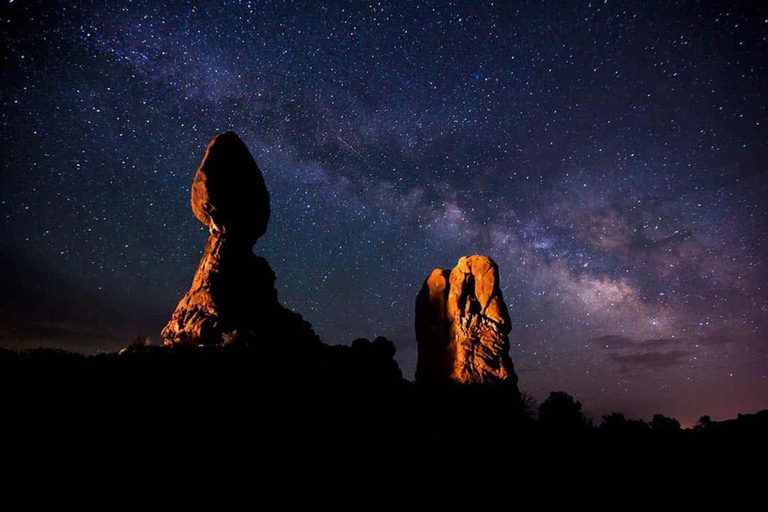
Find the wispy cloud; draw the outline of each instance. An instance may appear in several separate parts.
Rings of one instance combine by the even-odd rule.
[[[586,340],[585,345],[611,351],[630,350],[644,349],[649,350],[659,349],[677,346],[687,343],[687,340],[679,338],[656,338],[639,340],[620,335],[606,335]]]
[[[619,373],[634,373],[640,371],[653,371],[672,367],[676,367],[686,363],[693,354],[690,352],[679,350],[673,350],[664,352],[651,352],[624,354],[612,354],[610,357],[613,361],[622,365],[619,369]]]

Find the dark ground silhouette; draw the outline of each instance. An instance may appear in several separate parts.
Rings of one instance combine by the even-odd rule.
[[[246,505],[269,510],[293,510],[319,507],[360,510],[449,510],[518,509],[525,505],[603,505],[607,507],[674,497],[685,500],[724,497],[732,504],[763,489],[768,410],[727,421],[702,420],[694,429],[683,430],[674,419],[656,415],[650,423],[628,419],[619,413],[606,416],[598,427],[584,417],[580,403],[564,392],[554,392],[538,407],[538,418],[514,387],[499,385],[419,386],[404,380],[394,359],[395,347],[388,339],[357,340],[350,346],[328,346],[308,334],[304,340],[229,338],[227,345],[206,347],[151,347],[138,342],[118,354],[86,356],[54,350],[0,351],[0,378],[4,395],[2,431],[6,492],[22,494],[29,505],[42,501],[146,504],[148,498],[177,507],[209,497],[218,509]]]

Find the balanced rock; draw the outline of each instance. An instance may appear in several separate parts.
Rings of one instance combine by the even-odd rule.
[[[516,385],[517,379],[509,353],[510,346],[508,336],[511,330],[509,315],[499,285],[498,266],[488,257],[481,255],[461,257],[454,270],[435,269],[426,280],[416,300],[416,334],[418,345],[417,381],[425,383],[455,382],[469,384],[496,382],[506,382]]]
[[[161,334],[166,345],[181,343],[217,344],[236,333],[241,335],[275,333],[290,337],[300,330],[305,334],[312,329],[299,315],[281,306],[274,286],[275,275],[267,261],[253,254],[252,246],[265,233],[270,215],[269,194],[261,172],[247,148],[237,135],[231,132],[226,132],[214,138],[210,143],[192,184],[191,196],[192,209],[196,217],[210,229],[210,235],[191,287],[182,299]]]
[[[196,217],[209,228],[211,234],[219,233],[249,241],[251,246],[266,232],[270,214],[270,197],[262,174],[249,151],[240,138],[234,132],[227,132],[217,136],[210,142],[200,166],[196,172],[191,189],[191,199],[192,209]]]

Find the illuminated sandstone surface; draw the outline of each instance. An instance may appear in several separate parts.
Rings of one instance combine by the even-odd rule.
[[[496,382],[518,383],[509,354],[510,346],[508,336],[511,330],[509,315],[500,290],[498,266],[487,256],[478,255],[461,258],[453,270],[435,269],[426,280],[416,300],[416,333],[418,344],[418,361],[416,376],[418,382],[428,383],[453,382],[469,384]]]
[[[253,253],[252,247],[266,231],[270,215],[270,198],[263,176],[248,149],[239,137],[230,131],[216,136],[210,143],[194,178],[191,191],[191,205],[195,216],[209,228],[210,235],[191,287],[182,299],[161,334],[165,344],[187,343],[204,344],[218,344],[233,333],[289,336],[295,330],[312,331],[308,324],[302,321],[301,316],[280,306],[275,286],[275,275],[267,261]]]

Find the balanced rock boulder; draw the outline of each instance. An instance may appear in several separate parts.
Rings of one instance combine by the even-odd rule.
[[[253,254],[252,247],[266,231],[270,213],[269,194],[262,174],[244,143],[233,132],[226,132],[214,138],[209,145],[192,183],[191,202],[194,215],[209,228],[210,235],[191,287],[182,299],[161,334],[165,344],[190,343],[208,345],[227,341],[236,333],[240,335],[259,335],[275,333],[285,336],[314,334],[301,316],[281,306],[274,286],[275,275],[267,261]]]
[[[508,336],[511,330],[509,315],[499,285],[499,267],[488,257],[479,254],[461,258],[453,270],[435,269],[426,280],[416,300],[416,334],[418,345],[418,357],[416,380],[423,383],[453,382],[467,384],[505,382],[516,386],[517,378],[509,353],[510,344]]]
[[[270,215],[270,197],[262,174],[246,146],[234,132],[226,132],[215,137],[208,146],[204,157],[194,177],[191,192],[191,203],[193,212],[198,219],[209,228],[211,234],[221,234],[248,242],[252,246],[266,231]]]

